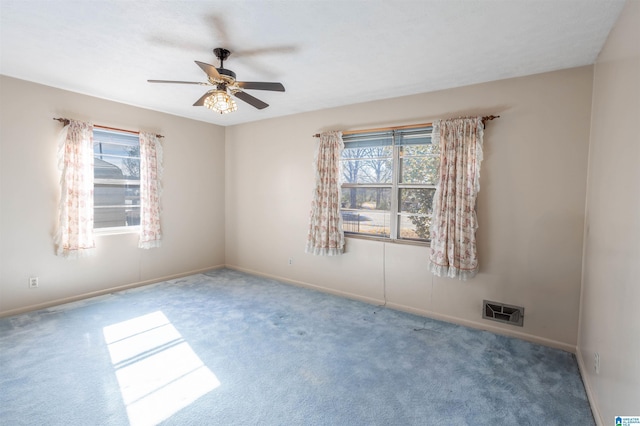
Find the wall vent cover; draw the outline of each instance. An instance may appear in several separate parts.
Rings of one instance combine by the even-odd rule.
[[[524,314],[524,307],[520,307],[491,301],[483,300],[483,318],[509,324],[519,326],[523,326]]]

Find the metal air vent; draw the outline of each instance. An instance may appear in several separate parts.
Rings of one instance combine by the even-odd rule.
[[[509,324],[519,326],[523,326],[524,314],[524,307],[520,307],[501,303],[484,300],[483,303],[483,318]]]

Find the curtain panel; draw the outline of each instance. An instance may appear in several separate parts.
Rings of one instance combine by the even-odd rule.
[[[474,277],[478,270],[476,243],[477,218],[475,209],[477,194],[479,190],[480,167],[483,156],[483,123],[481,117],[434,121],[432,143],[440,145],[440,162],[439,179],[435,193],[431,234],[430,271],[437,276],[456,278],[464,280]]]
[[[310,254],[327,256],[342,255],[344,248],[344,235],[340,210],[340,159],[344,145],[341,132],[321,132],[320,139],[315,158],[315,175],[316,181],[310,215],[310,224],[305,252]]]
[[[93,126],[89,123],[72,120],[61,131],[58,143],[58,166],[61,172],[61,192],[59,206],[57,231],[54,239],[57,255],[70,258],[82,257],[91,253],[95,247],[95,243],[93,231],[94,219],[94,200],[93,196],[94,182]]]
[[[159,139],[156,135],[144,132],[140,132],[139,136],[140,144],[140,234],[138,247],[146,249],[160,246],[162,237],[160,220],[161,208],[160,197],[161,199],[162,157],[162,147]]]

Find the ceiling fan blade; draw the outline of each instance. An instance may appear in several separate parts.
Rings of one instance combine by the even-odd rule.
[[[244,92],[238,91],[240,92],[235,93],[236,97],[253,106],[258,109],[263,109],[269,106],[268,104]]]
[[[206,20],[208,20],[213,31],[213,40],[217,40],[222,44],[220,45],[228,46],[230,45],[229,34],[225,22],[219,14],[213,14],[206,17]]]
[[[146,80],[150,83],[166,83],[185,84],[205,85],[210,85],[210,83],[199,82],[181,81],[161,80]]]
[[[260,90],[275,91],[284,92],[285,90],[284,86],[280,83],[276,82],[236,82],[237,86],[243,89],[256,90]]]
[[[294,45],[284,45],[280,46],[274,46],[270,47],[260,48],[241,50],[234,50],[234,57],[243,57],[260,55],[264,54],[279,53],[283,54],[288,53],[295,53],[298,49],[298,47]]]
[[[206,93],[193,104],[193,106],[204,106],[204,102],[206,98],[210,96],[214,91],[215,90],[211,90]]]
[[[211,78],[215,80],[221,80],[221,77],[216,68],[212,65],[197,61],[194,62]]]

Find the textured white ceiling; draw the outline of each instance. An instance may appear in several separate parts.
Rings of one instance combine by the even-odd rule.
[[[594,62],[623,6],[622,0],[425,0],[421,1],[389,0],[313,0],[137,1],[0,0],[0,74],[224,126],[325,108],[430,91],[590,64]],[[146,83],[147,79],[205,81],[205,75],[193,60],[219,65],[211,49],[224,46],[233,52],[225,64],[242,81],[280,81],[287,88],[285,93],[247,91],[271,105],[260,111],[239,100],[237,112],[221,116],[203,107],[191,106],[208,88],[195,85],[163,85]]]

